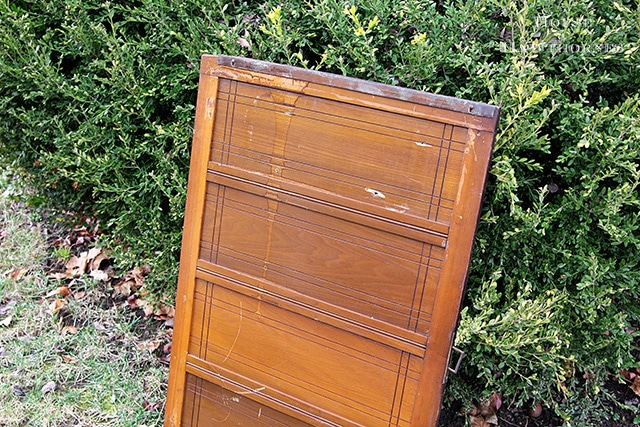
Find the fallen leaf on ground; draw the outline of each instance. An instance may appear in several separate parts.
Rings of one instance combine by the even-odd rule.
[[[136,295],[132,295],[127,298],[127,304],[130,308],[135,309],[139,308],[140,306],[140,301],[137,297]]]
[[[69,355],[63,355],[61,356],[64,362],[67,363],[75,364],[79,361],[74,357]]]
[[[490,407],[496,412],[499,410],[502,404],[502,396],[498,393],[494,392],[490,397]]]
[[[635,394],[639,396],[640,396],[640,377],[636,376],[634,379],[633,383],[630,386],[630,387]]]
[[[83,275],[86,269],[86,267],[89,261],[88,256],[88,252],[83,252],[78,256],[72,256],[69,260],[66,265],[66,277],[69,278],[75,277],[79,277]]]
[[[0,321],[0,326],[9,327],[12,320],[12,316],[10,315],[5,318],[1,320]]]
[[[622,377],[628,381],[633,382],[637,375],[635,372],[629,370],[623,369],[622,368],[619,372]]]
[[[171,353],[172,345],[171,341],[163,346],[163,353],[167,354]]]
[[[10,278],[17,281],[18,280],[24,276],[29,270],[30,269],[24,267],[20,267],[20,268],[10,270],[4,274],[6,278]]]
[[[159,303],[153,303],[143,299],[138,299],[136,303],[138,307],[143,309],[144,314],[148,317],[153,315],[156,320],[161,320],[166,321],[175,317],[175,306],[165,304],[161,302]],[[166,296],[163,296],[162,300],[167,300]]]
[[[90,276],[96,280],[106,282],[110,279],[110,275],[105,271],[101,270],[94,270],[89,273]]]
[[[65,285],[64,286],[60,286],[55,289],[47,294],[46,297],[50,297],[58,295],[65,297],[70,295],[71,291],[69,287]]]
[[[469,416],[470,420],[471,427],[492,427],[482,416],[478,415],[476,416]]]
[[[71,325],[70,325],[63,327],[63,328],[61,332],[62,335],[70,334],[72,335],[77,333],[78,332],[77,328]]]
[[[137,290],[136,283],[134,278],[126,278],[121,279],[115,284],[113,286],[113,291],[112,298],[118,295],[122,295],[128,297]]]
[[[51,315],[55,314],[66,307],[67,303],[66,299],[59,298],[55,298],[51,303],[49,306],[48,311]]]
[[[116,282],[113,286],[114,291],[113,296],[122,295],[127,297],[135,293],[144,286],[144,278],[151,270],[150,266],[144,265],[146,266],[137,267],[131,270],[123,277]]]
[[[142,407],[148,411],[155,411],[159,409],[160,409],[160,403],[158,402],[149,402],[148,400],[144,400],[142,404]]]
[[[96,258],[102,254],[102,249],[97,247],[93,247],[95,248],[91,248],[87,253],[87,257],[89,261],[90,259],[91,265],[95,259]]]
[[[139,350],[149,350],[147,351],[152,352],[154,351],[160,346],[161,342],[160,340],[148,340],[139,343],[136,345],[136,349]]]
[[[472,427],[493,427],[499,424],[497,415],[496,414],[502,403],[502,398],[500,394],[494,392],[489,398],[484,399],[478,404],[474,405],[473,409],[469,413],[469,420]]]
[[[56,383],[53,381],[51,381],[47,383],[41,388],[41,393],[44,394],[48,393],[49,392],[54,391],[56,387]]]

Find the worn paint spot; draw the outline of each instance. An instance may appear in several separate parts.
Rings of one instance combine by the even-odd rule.
[[[431,147],[433,146],[425,142],[415,142],[416,145],[422,147]]]
[[[216,100],[212,97],[208,97],[206,101],[206,105],[205,112],[206,116],[208,119],[212,119],[214,115],[215,105]]]

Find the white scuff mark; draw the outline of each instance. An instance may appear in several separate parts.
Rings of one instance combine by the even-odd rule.
[[[400,213],[400,214],[404,213],[409,209],[408,206],[400,205],[396,205],[393,207],[386,207],[387,210],[389,210],[393,212]]]
[[[247,391],[241,391],[235,392],[236,394],[241,395],[246,395],[255,394],[265,390],[267,388],[265,387],[260,387],[255,389]]]
[[[262,409],[260,406],[258,413],[257,418],[260,418],[261,416]]]
[[[465,154],[467,154],[472,151],[473,153],[474,158],[474,162],[478,162],[477,155],[477,154],[475,150],[475,144],[476,132],[469,128],[468,133],[468,141],[467,146],[465,150]]]
[[[385,199],[386,197],[383,193],[377,190],[369,188],[365,188],[365,190],[373,196],[378,198]]]
[[[423,142],[415,142],[416,145],[422,147],[432,147],[432,145],[422,141]]]

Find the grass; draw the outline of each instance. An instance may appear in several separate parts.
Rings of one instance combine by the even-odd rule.
[[[168,368],[158,356],[162,351],[162,343],[170,342],[170,330],[155,321],[145,318],[111,297],[109,286],[86,276],[66,282],[72,293],[65,298],[66,306],[55,314],[51,314],[51,304],[63,296],[55,294],[60,283],[47,275],[44,261],[54,255],[47,243],[47,228],[35,214],[15,199],[21,197],[21,190],[4,174],[0,179],[0,210],[0,360],[0,426],[161,426]]]

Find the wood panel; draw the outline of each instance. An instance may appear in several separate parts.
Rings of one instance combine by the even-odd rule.
[[[240,58],[203,56],[189,183],[165,426],[204,426],[209,424],[271,426],[435,426],[449,354],[463,290],[499,110],[491,106],[327,74]]]

